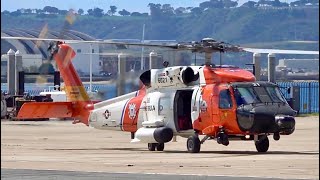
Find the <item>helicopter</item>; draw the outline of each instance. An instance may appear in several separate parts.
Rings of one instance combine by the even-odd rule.
[[[193,52],[205,53],[205,64],[201,66],[169,66],[166,61],[163,68],[147,70],[140,75],[141,88],[137,91],[96,103],[91,101],[72,63],[72,59],[76,56],[75,51],[68,44],[56,39],[43,39],[47,40],[55,40],[55,43],[51,43],[49,49],[51,54],[57,65],[64,82],[66,94],[69,100],[68,102],[29,102],[23,104],[16,118],[26,119],[49,118],[63,118],[70,117],[75,118],[74,123],[81,123],[97,129],[131,132],[131,142],[146,143],[149,151],[164,151],[165,143],[169,143],[175,135],[186,138],[187,151],[191,153],[199,153],[202,145],[208,140],[214,140],[219,144],[226,146],[233,140],[253,141],[258,152],[267,152],[269,148],[269,136],[278,141],[282,135],[291,135],[295,129],[295,117],[297,112],[291,108],[276,84],[270,82],[256,81],[254,74],[249,71],[233,66],[216,65],[211,63],[212,54],[218,52],[239,52],[243,51],[254,52],[264,52],[318,54],[320,52],[312,51],[276,50],[245,48],[214,40],[210,38],[205,38],[198,42],[189,42],[163,45],[134,43],[109,42],[109,44],[132,45],[170,48],[178,50],[189,50]],[[14,37],[6,37],[2,39],[9,39]],[[35,40],[31,38],[23,38],[30,40]]]

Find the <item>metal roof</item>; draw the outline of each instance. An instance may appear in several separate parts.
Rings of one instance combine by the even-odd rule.
[[[27,54],[42,54],[45,60],[48,58],[47,52],[48,44],[50,42],[39,42],[28,40],[0,40],[2,41],[6,41],[22,53]],[[21,29],[11,28],[9,29],[2,29],[1,32],[1,36],[9,36],[14,37],[12,36],[23,37],[37,37],[41,34],[41,30],[29,29]],[[92,41],[97,40],[91,36],[84,33],[73,30],[67,30],[62,32],[63,36],[62,38],[64,39],[73,40],[77,40]],[[60,32],[51,30],[48,30],[43,38],[61,38]],[[6,52],[10,49],[1,49],[1,52]]]

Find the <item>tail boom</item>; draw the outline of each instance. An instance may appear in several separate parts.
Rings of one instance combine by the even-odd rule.
[[[73,103],[73,116],[80,120],[84,124],[88,125],[88,120],[90,111],[94,109],[93,104],[88,95],[82,83],[80,78],[73,65],[71,60],[75,57],[76,53],[74,51],[69,45],[65,44],[60,44],[57,53],[53,56],[55,60],[61,75],[64,82],[65,90],[69,101]]]

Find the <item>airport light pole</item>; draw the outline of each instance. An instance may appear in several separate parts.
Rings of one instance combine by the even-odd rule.
[[[144,46],[142,46],[141,53],[141,70],[145,69],[144,68]],[[142,38],[141,43],[144,43],[145,29],[145,24],[143,24]]]
[[[92,92],[92,45],[90,42],[90,61],[89,70],[90,76],[89,74],[90,79],[89,86],[89,92]]]

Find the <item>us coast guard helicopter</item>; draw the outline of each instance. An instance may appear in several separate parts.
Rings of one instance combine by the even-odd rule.
[[[131,132],[131,142],[139,142],[146,143],[150,151],[163,151],[166,143],[170,142],[174,136],[180,136],[187,139],[187,151],[191,153],[198,153],[206,140],[215,140],[219,144],[227,146],[231,140],[252,140],[258,152],[267,152],[269,147],[269,136],[278,141],[282,135],[291,135],[295,129],[295,117],[296,113],[288,104],[276,84],[270,82],[256,81],[254,75],[249,71],[235,67],[211,64],[212,53],[219,52],[235,52],[244,51],[255,52],[262,51],[232,45],[207,38],[197,42],[181,43],[165,45],[153,45],[125,43],[125,45],[137,45],[161,47],[205,53],[206,63],[202,66],[167,66],[161,69],[150,69],[141,74],[140,79],[143,86],[140,90],[111,99],[94,104],[90,99],[73,65],[71,60],[76,54],[72,48],[67,44],[59,41],[50,48],[52,55],[55,60],[65,84],[65,89],[69,102],[30,102],[24,104],[19,112],[18,117],[23,119],[42,118],[59,118],[72,117],[76,119],[75,123],[80,122],[98,129],[124,131]],[[297,51],[278,50],[277,53],[296,53]],[[298,53],[319,54],[319,52],[307,51],[300,51]],[[269,53],[271,49],[263,51]],[[122,44],[118,42],[114,44]]]

